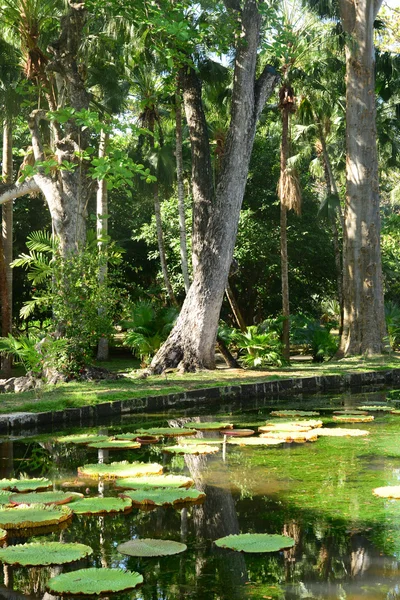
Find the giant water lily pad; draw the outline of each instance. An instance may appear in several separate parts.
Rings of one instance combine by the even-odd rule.
[[[182,438],[179,442],[180,445],[188,446],[205,445],[221,445],[225,442],[224,441],[223,437],[213,438],[191,438],[185,437],[187,438]],[[230,430],[228,431],[232,431],[234,430]]]
[[[127,440],[122,440],[109,438],[105,440],[97,442],[89,443],[87,448],[106,449],[137,449],[141,447],[141,445],[139,442]]]
[[[44,542],[39,543],[32,543],[13,545],[6,548],[0,549],[0,561],[4,563],[16,566],[40,566],[55,565],[69,563],[85,558],[93,553],[92,548],[86,545],[78,543]]]
[[[238,445],[243,446],[273,446],[283,444],[285,440],[271,438],[271,437],[266,438],[260,437],[233,437],[228,440],[228,444]]]
[[[348,409],[345,409],[341,410],[337,410],[333,411],[333,414],[342,415],[352,416],[353,415],[367,415],[368,413],[367,411],[353,410]]]
[[[14,494],[10,495],[9,500],[11,504],[16,505],[27,504],[25,505],[36,504],[54,504],[58,505],[65,504],[74,500],[78,497],[82,497],[82,494],[78,494],[74,492],[52,491],[46,492],[35,492]]]
[[[197,434],[195,429],[182,428],[160,427],[159,428],[155,427],[156,428],[142,429],[137,430],[137,434],[146,434],[150,435],[168,437],[187,436]]]
[[[132,506],[132,501],[128,498],[102,497],[92,497],[88,498],[84,498],[73,503],[70,506],[72,510],[75,514],[95,514],[108,513],[125,512],[130,510]]]
[[[119,592],[132,589],[143,583],[143,576],[136,572],[124,571],[119,569],[99,568],[88,568],[61,574],[51,579],[47,584],[47,589],[52,593],[60,595],[66,594],[77,595],[97,595],[115,592]]]
[[[388,412],[393,411],[395,407],[391,406],[381,405],[365,405],[357,407],[360,411],[361,410],[372,412]]]
[[[367,430],[356,429],[340,428],[321,428],[317,430],[317,436],[336,437],[356,437],[369,435],[370,432]]]
[[[54,506],[37,505],[29,506],[23,505],[11,508],[4,508],[0,507],[0,527],[7,529],[28,529],[52,525],[56,525],[65,521],[72,516],[72,511],[66,506]]]
[[[279,431],[273,432],[263,433],[260,437],[268,439],[269,438],[275,439],[282,440],[288,443],[295,442],[301,443],[304,442],[312,442],[318,440],[318,435],[317,430],[311,430],[309,431]]]
[[[213,430],[232,429],[234,424],[226,422],[224,423],[219,422],[190,422],[191,429],[192,428],[201,431]]]
[[[157,475],[162,474],[163,470],[162,465],[155,463],[146,463],[138,462],[130,463],[125,461],[106,464],[88,464],[78,468],[78,475],[94,478],[105,478],[112,479],[120,477],[139,477],[149,475]]]
[[[170,475],[163,475],[148,477],[146,476],[142,477],[118,479],[115,481],[114,485],[119,488],[136,490],[146,488],[146,489],[153,488],[190,488],[194,483],[191,478],[183,476],[168,474]]]
[[[373,491],[374,494],[380,497],[387,498],[400,499],[400,486],[386,486],[382,487],[376,488]]]
[[[398,409],[394,409],[390,411],[390,413],[396,415],[400,415],[400,410]]]
[[[0,490],[0,506],[3,505],[9,504],[9,500],[11,493],[10,491],[6,491]]]
[[[108,439],[108,435],[90,434],[70,434],[72,435],[63,436],[56,438],[56,441],[60,443],[70,443],[86,445],[86,444],[104,441]]]
[[[294,539],[288,536],[273,534],[252,534],[248,533],[244,534],[230,535],[216,540],[215,543],[218,547],[225,548],[248,553],[259,553],[274,552],[293,547],[295,543]]]
[[[163,452],[173,454],[184,454],[197,455],[214,454],[220,451],[218,445],[206,445],[206,443],[202,444],[194,445],[184,445],[168,446],[162,448]]]
[[[333,415],[333,420],[337,422],[347,423],[360,422],[370,422],[374,420],[374,416],[370,415]]]
[[[52,486],[52,482],[45,478],[23,478],[19,479],[0,479],[0,490],[9,490],[15,492],[24,492],[44,490]]]
[[[278,410],[276,411],[271,411],[270,415],[272,416],[281,417],[302,417],[319,416],[320,413],[316,411],[312,411],[290,410]]]
[[[134,505],[139,506],[146,505],[163,506],[187,503],[196,503],[200,502],[205,498],[205,494],[195,489],[178,488],[178,489],[157,488],[154,489],[127,490],[120,494],[122,497],[131,499]]]
[[[263,426],[258,428],[258,431],[264,433],[268,432],[283,431],[309,431],[313,429],[321,427],[324,423],[320,420],[314,420],[296,421],[278,423],[270,422]]]
[[[153,557],[173,555],[180,553],[186,550],[187,546],[182,543],[170,540],[148,539],[133,539],[117,546],[117,551],[128,556],[149,557]]]

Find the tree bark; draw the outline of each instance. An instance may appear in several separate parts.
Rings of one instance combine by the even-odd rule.
[[[192,148],[192,173],[194,208],[193,239],[193,280],[176,323],[168,339],[153,359],[149,371],[155,373],[162,373],[166,368],[178,366],[187,372],[203,368],[215,368],[215,347],[219,315],[233,254],[239,218],[258,118],[267,98],[272,92],[278,80],[276,73],[269,67],[265,67],[260,76],[256,80],[257,58],[261,19],[256,0],[246,0],[240,16],[242,32],[238,39],[235,63],[231,118],[224,160],[214,196],[211,162],[206,122],[201,100],[201,85],[194,70],[189,70],[183,80],[183,95]]]
[[[176,164],[177,180],[178,202],[179,225],[180,237],[180,244],[181,266],[186,294],[190,286],[189,272],[188,267],[188,258],[186,236],[185,203],[185,199],[183,173],[183,165],[182,148],[183,144],[182,123],[181,97],[179,80],[178,80],[175,98],[176,137]]]
[[[238,326],[242,332],[245,332],[247,328],[242,314],[239,307],[232,289],[228,281],[225,291],[228,300]]]
[[[96,198],[97,234],[99,240],[98,245],[100,265],[99,270],[99,282],[101,286],[107,279],[108,267],[107,262],[103,257],[105,246],[104,239],[108,234],[108,201],[107,184],[105,179],[100,179],[98,183]],[[109,345],[107,337],[102,337],[98,340],[97,359],[101,361],[109,360]],[[106,151],[109,135],[102,129],[100,137],[98,157],[102,158],[106,156]],[[104,311],[104,307],[100,306],[98,310],[101,315]],[[101,304],[101,297],[99,300]]]
[[[2,205],[2,217],[1,246],[0,250],[1,254],[1,290],[2,336],[5,337],[12,333],[12,293],[13,275],[11,265],[13,254],[13,201],[11,200]],[[3,138],[3,161],[2,174],[4,183],[11,184],[13,175],[12,172],[13,168],[12,151],[12,125],[10,119],[6,118],[4,121]],[[11,373],[12,360],[11,356],[1,357],[1,366],[4,377],[9,377]]]
[[[162,225],[161,210],[159,198],[159,191],[158,184],[154,182],[153,193],[154,208],[155,214],[156,226],[158,246],[161,266],[164,283],[169,298],[172,304],[176,306],[178,305],[169,277],[168,272],[163,232]]]
[[[281,265],[281,280],[282,302],[282,314],[283,316],[282,331],[283,355],[286,361],[290,361],[290,320],[289,289],[288,266],[287,237],[287,209],[284,200],[284,192],[280,191],[280,243]],[[281,183],[283,180],[282,176],[285,172],[287,167],[287,161],[289,153],[289,105],[284,105],[281,110],[282,116],[282,136],[280,160]]]
[[[376,140],[376,122],[373,31],[373,25],[382,0],[340,0],[340,6],[342,25],[347,35],[346,54],[346,142],[347,150],[346,173],[346,193],[343,259],[344,267],[344,319],[340,350],[341,355],[379,354],[387,350],[383,294],[380,242],[380,225],[378,167]]]

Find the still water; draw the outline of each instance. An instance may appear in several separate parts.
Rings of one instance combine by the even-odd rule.
[[[119,491],[109,482],[89,480],[77,476],[77,467],[89,463],[123,461],[159,462],[167,473],[190,475],[196,488],[206,493],[206,501],[200,505],[176,508],[133,509],[130,513],[99,516],[76,516],[62,529],[7,539],[8,544],[42,541],[80,542],[93,547],[93,555],[84,561],[60,567],[32,568],[0,567],[3,576],[0,597],[15,600],[26,598],[52,599],[45,587],[49,578],[63,572],[92,566],[120,568],[140,572],[145,582],[137,591],[109,595],[110,600],[162,600],[255,599],[394,600],[400,598],[400,501],[377,498],[371,493],[375,487],[400,484],[400,416],[374,411],[374,422],[342,426],[370,430],[368,437],[319,438],[317,442],[269,447],[241,447],[229,444],[213,456],[173,456],[163,453],[161,443],[134,450],[99,451],[76,445],[56,442],[60,432],[32,437],[3,439],[0,448],[0,477],[45,476],[53,481],[53,488],[80,492],[87,496],[116,496]],[[333,410],[387,402],[400,409],[400,401],[386,399],[385,391],[361,394],[283,400],[257,407],[248,402],[246,410],[238,410],[235,406],[157,415],[131,416],[112,426],[105,425],[85,431],[112,434],[135,431],[139,427],[190,425],[190,421],[230,421],[237,427],[257,427],[266,423],[273,408],[319,409],[324,426],[335,427],[332,418]],[[295,539],[295,546],[289,550],[267,554],[246,554],[217,548],[212,542],[222,536],[245,532],[286,534]],[[117,551],[117,545],[137,537],[167,539],[184,542],[188,550],[175,556],[156,558],[137,558],[124,556]],[[197,437],[218,438],[217,432],[200,432]]]

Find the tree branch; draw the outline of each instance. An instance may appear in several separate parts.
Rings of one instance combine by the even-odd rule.
[[[28,125],[30,130],[32,141],[32,145],[34,157],[36,161],[45,161],[45,155],[42,142],[40,133],[39,124],[41,120],[48,120],[46,114],[44,110],[37,109],[32,111],[29,117],[28,121]]]
[[[233,10],[239,12],[241,11],[240,1],[238,0],[223,0],[225,6],[228,11]]]
[[[0,184],[0,205],[17,198],[28,194],[37,193],[41,191],[39,187],[32,177],[20,183],[10,184]]]
[[[257,120],[264,107],[266,101],[271,95],[275,87],[280,82],[280,76],[273,66],[267,64],[258,78],[255,83],[255,116]]]

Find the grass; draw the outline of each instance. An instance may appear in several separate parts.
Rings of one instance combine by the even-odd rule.
[[[366,358],[362,357],[355,357],[319,364],[307,363],[303,361],[293,362],[290,367],[253,370],[229,369],[225,367],[220,367],[214,371],[203,371],[195,373],[181,374],[174,371],[161,376],[152,376],[142,380],[140,369],[134,369],[134,360],[117,359],[101,365],[125,376],[121,379],[114,381],[79,382],[75,381],[54,386],[45,385],[40,389],[17,394],[11,393],[1,394],[0,413],[8,413],[20,411],[33,412],[52,411],[142,397],[184,392],[189,390],[267,381],[285,378],[306,377],[317,375],[343,375],[347,373],[368,372],[400,368],[400,352],[389,355]]]

